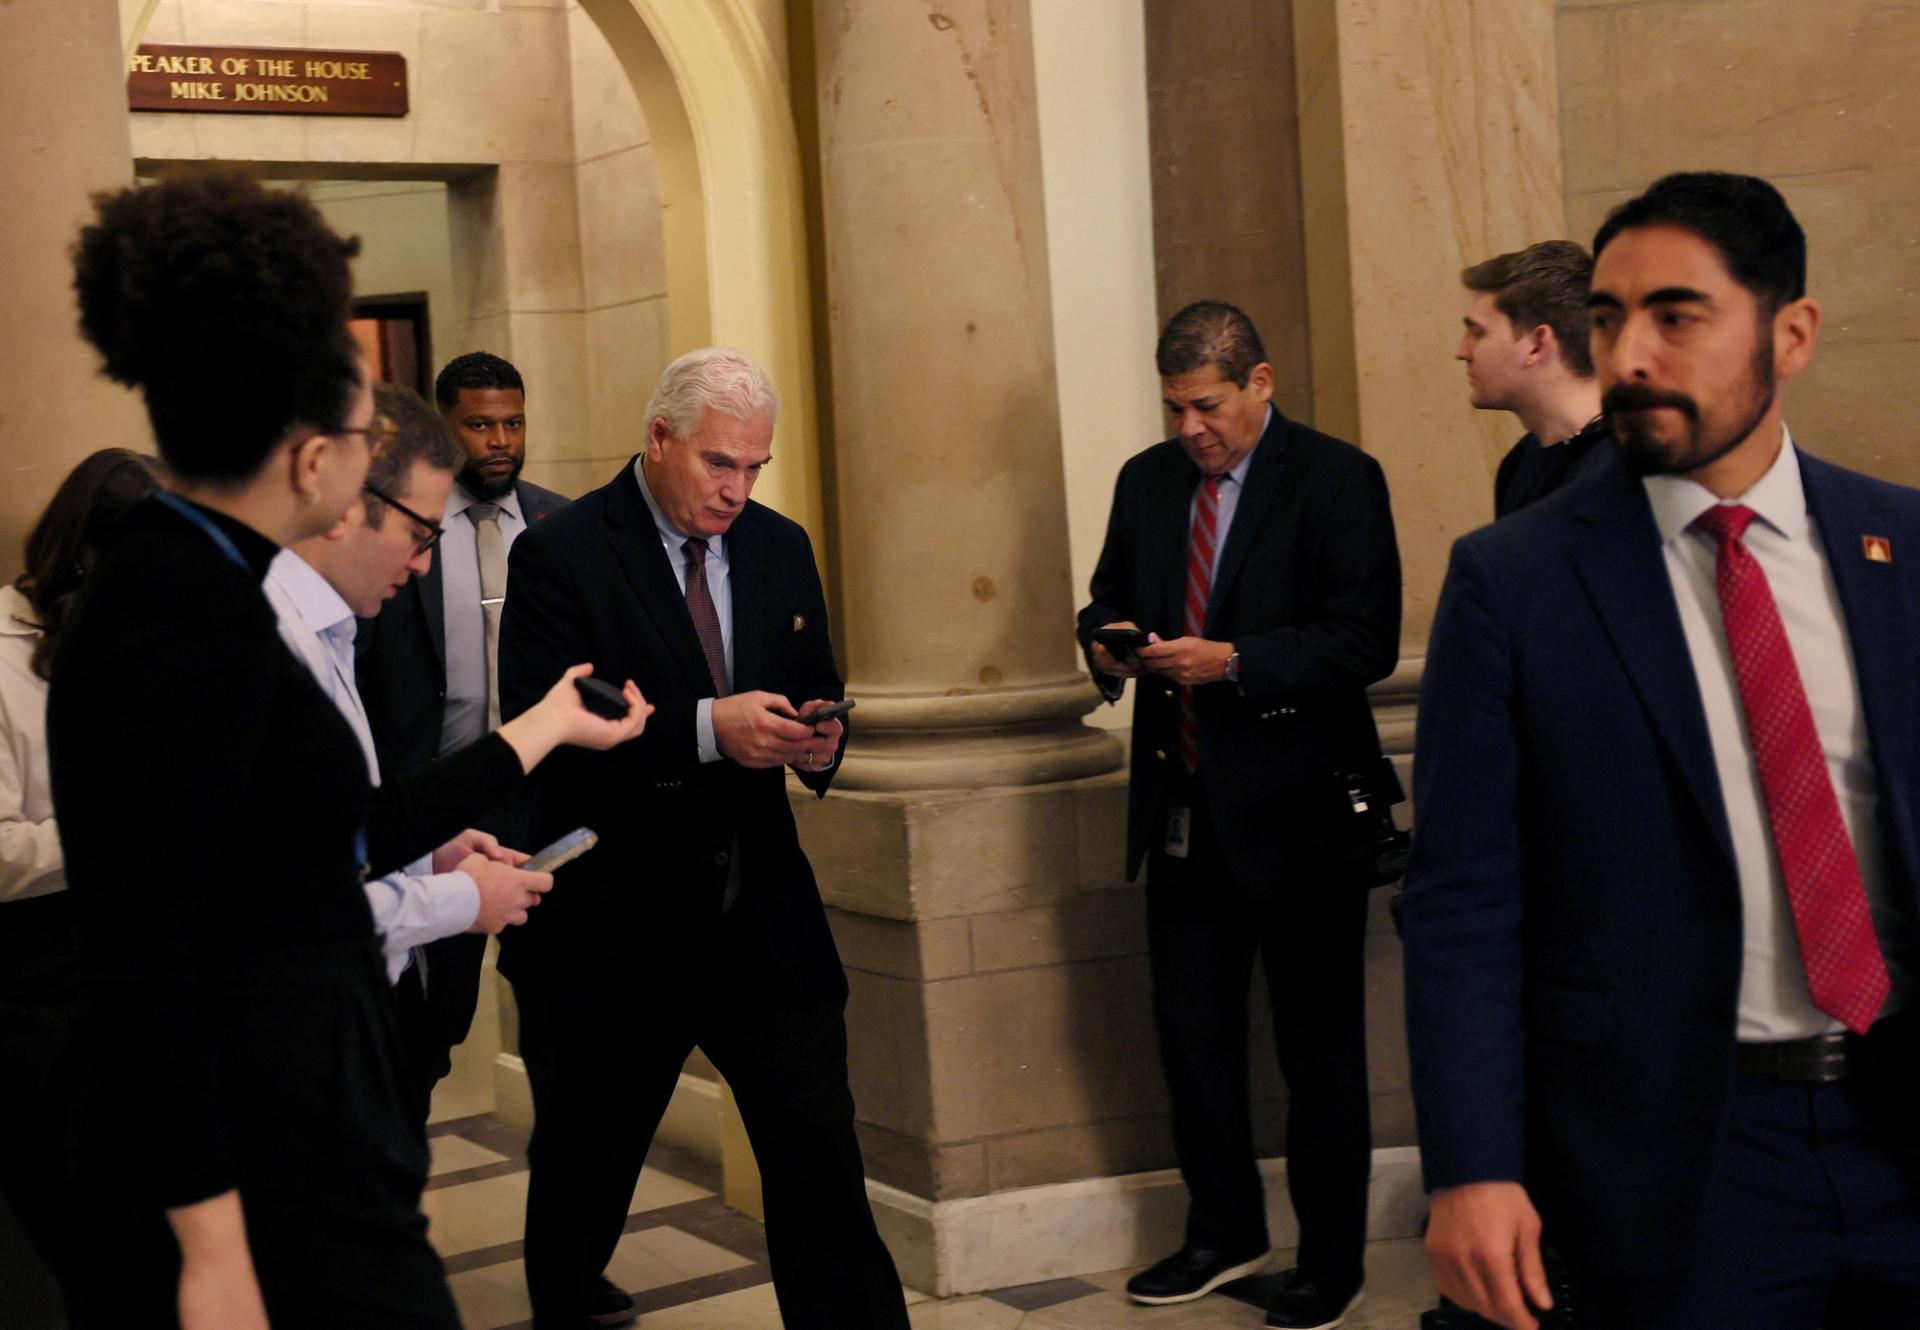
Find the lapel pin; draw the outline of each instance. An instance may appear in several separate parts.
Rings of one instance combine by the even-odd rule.
[[[803,630],[806,622],[804,616],[795,613],[792,620],[792,627],[794,632],[799,632]]]
[[[1892,560],[1891,541],[1887,537],[1872,535],[1862,535],[1863,556],[1869,561],[1890,564]]]

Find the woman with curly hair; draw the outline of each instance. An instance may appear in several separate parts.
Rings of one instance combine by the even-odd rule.
[[[64,1285],[76,1323],[247,1330],[263,1327],[454,1327],[459,1323],[418,1204],[428,1158],[397,1086],[391,997],[363,883],[434,849],[560,742],[607,747],[640,731],[644,705],[616,723],[586,713],[566,676],[534,710],[434,767],[434,780],[374,789],[355,734],[281,639],[260,583],[280,546],[329,532],[358,498],[379,437],[370,383],[347,331],[352,244],[332,233],[305,198],[219,172],[101,196],[74,254],[82,327],[116,380],[140,388],[172,488],[133,511],[103,547],[54,660],[48,715],[53,793],[76,907],[82,964],[80,1147],[104,1185],[91,1191],[85,1271]]]

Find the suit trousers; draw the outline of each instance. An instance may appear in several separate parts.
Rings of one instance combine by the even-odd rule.
[[[1154,1012],[1171,1104],[1177,1158],[1190,1195],[1186,1242],[1217,1251],[1263,1250],[1269,1245],[1264,1191],[1255,1156],[1249,1089],[1248,999],[1255,957],[1264,961],[1279,1063],[1289,1094],[1285,1144],[1289,1190],[1300,1227],[1298,1267],[1333,1284],[1358,1276],[1363,1265],[1371,1152],[1364,1004],[1364,938],[1368,899],[1366,888],[1308,868],[1286,883],[1244,883],[1234,880],[1202,798],[1193,801],[1188,855],[1177,859],[1158,849],[1150,856],[1147,901]]]
[[[484,934],[459,934],[426,944],[427,967],[424,979],[416,960],[402,975],[395,989],[396,1010],[401,1034],[401,1087],[410,1112],[424,1129],[430,1112],[432,1095],[437,1083],[451,1071],[451,1052],[467,1039],[476,1009],[487,939]]]
[[[1856,1081],[1814,1085],[1735,1077],[1715,1177],[1707,1193],[1698,1252],[1686,1281],[1688,1290],[1669,1308],[1633,1316],[1627,1323],[1655,1330],[1721,1325],[1750,1330],[1904,1330],[1920,1325],[1920,1186],[1894,1144],[1914,1134],[1911,1098],[1893,1107],[1875,1102],[1876,1087]]]
[[[848,1079],[843,983],[816,995],[796,995],[769,978],[782,973],[758,921],[742,917],[751,903],[714,918],[710,947],[686,945],[672,973],[688,977],[677,992],[630,967],[586,966],[514,974],[521,1045],[535,1104],[525,1245],[528,1284],[538,1330],[574,1330],[580,1321],[580,1300],[604,1269],[625,1227],[630,1199],[655,1130],[693,1047],[701,1047],[732,1088],[760,1168],[773,1284],[787,1330],[906,1330],[908,1323],[899,1278],[870,1213]],[[725,976],[722,984],[695,980],[698,975]]]

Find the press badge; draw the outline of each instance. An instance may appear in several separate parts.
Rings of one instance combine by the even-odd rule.
[[[1166,855],[1173,858],[1185,859],[1188,855],[1191,825],[1191,809],[1181,806],[1169,808],[1165,846]]]

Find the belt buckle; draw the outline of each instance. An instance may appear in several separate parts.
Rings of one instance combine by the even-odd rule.
[[[1845,1080],[1848,1069],[1848,1041],[1845,1035],[1832,1034],[1818,1036],[1783,1047],[1779,1074],[1785,1079],[1803,1082],[1827,1084]]]

